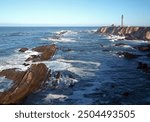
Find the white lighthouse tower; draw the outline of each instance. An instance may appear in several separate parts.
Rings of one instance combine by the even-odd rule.
[[[121,27],[125,26],[124,25],[124,15],[122,15],[121,18]]]

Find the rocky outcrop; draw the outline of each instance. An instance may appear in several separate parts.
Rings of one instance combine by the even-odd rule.
[[[57,46],[53,44],[53,45],[40,46],[32,49],[34,51],[40,52],[42,54],[38,55],[32,55],[25,61],[34,61],[32,62],[42,61],[49,60],[51,57],[52,59],[52,57],[55,53],[57,49],[56,47]]]
[[[14,82],[13,86],[8,90],[2,93],[0,93],[0,104],[18,104],[20,102],[30,94],[35,91],[38,90],[47,78],[48,69],[45,64],[34,64],[26,71],[18,71],[15,69],[10,69],[1,71],[0,74],[1,77],[4,76],[8,79],[13,80]]]
[[[125,36],[126,39],[131,40],[146,40],[150,41],[150,27],[117,27],[114,26],[110,27],[102,27],[96,32],[98,33],[112,35]]]

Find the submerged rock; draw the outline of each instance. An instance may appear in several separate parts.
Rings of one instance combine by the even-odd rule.
[[[2,93],[0,93],[0,104],[17,104],[21,102],[24,99],[30,94],[34,92],[39,89],[46,80],[48,71],[48,69],[45,64],[34,64],[26,71],[17,71],[16,69],[12,69],[4,70],[0,72],[0,76],[5,76],[6,78],[14,81],[14,85],[8,90]]]
[[[23,63],[24,66],[29,66],[31,64]]]
[[[126,52],[118,52],[117,54],[120,56],[122,56],[128,59],[131,59],[139,57],[139,55],[133,54]]]
[[[140,51],[150,51],[150,45],[144,45],[135,47],[134,48]]]
[[[150,66],[149,68],[148,64],[140,62],[139,61],[137,69],[140,69],[144,72],[149,72],[150,70]]]
[[[129,92],[125,92],[121,95],[127,97],[131,94]]]
[[[57,36],[53,36],[52,39],[57,39],[55,40],[61,39],[61,37],[56,35]]]
[[[115,44],[115,46],[126,46],[126,44],[122,43],[119,43]]]
[[[28,48],[23,48],[19,49],[19,52],[24,52],[28,50]]]

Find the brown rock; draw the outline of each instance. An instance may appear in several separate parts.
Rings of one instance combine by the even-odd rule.
[[[18,51],[20,52],[24,52],[28,50],[28,48],[22,48]]]
[[[0,76],[5,76],[5,77],[14,81],[14,83],[13,87],[9,89],[10,90],[4,92],[0,94],[0,104],[17,104],[23,100],[26,97],[33,92],[34,92],[39,89],[46,79],[47,78],[47,74],[48,70],[45,64],[34,64],[26,71],[16,71],[15,69],[11,69],[5,70],[1,72],[0,71]]]
[[[42,61],[47,60],[51,58],[52,58],[52,57],[55,53],[57,48],[56,47],[55,45],[50,45],[52,46],[47,46],[43,52],[41,56],[41,59]]]
[[[24,61],[33,61],[34,62],[41,61],[40,56],[38,55],[32,55],[27,59]]]
[[[149,40],[150,40],[150,32],[149,30],[146,34],[146,39]]]
[[[41,54],[39,55],[32,55],[25,61],[34,61],[32,62],[42,61],[49,60],[51,57],[52,59],[52,57],[55,53],[57,49],[55,45],[54,44],[52,45],[41,46],[31,49],[34,51],[41,52]]]
[[[116,27],[108,26],[109,27],[105,26],[107,27],[102,27],[99,29],[98,30],[96,33],[98,33],[110,35],[112,34],[115,35],[125,36],[127,40],[149,40],[150,42],[150,27],[136,27],[138,26],[132,27],[118,27],[120,26]]]

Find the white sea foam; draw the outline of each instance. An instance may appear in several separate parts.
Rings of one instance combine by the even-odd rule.
[[[70,30],[63,30],[55,32],[55,34],[60,35],[66,36],[69,35],[74,35],[78,34],[78,32]]]
[[[77,75],[82,77],[83,76],[93,76],[96,74],[92,73],[97,70],[98,70],[98,69],[101,64],[97,62],[84,61],[78,60],[70,60],[58,59],[54,61],[44,61],[43,64],[44,62],[47,66],[49,68],[53,71],[62,71],[66,70],[76,74]],[[72,64],[73,63],[78,63],[82,65],[81,67],[77,67]]]
[[[71,67],[73,66],[69,63],[62,62],[58,60],[54,60],[56,61],[43,61],[43,63],[47,65],[48,68],[55,72],[56,71],[62,71],[66,70],[70,67]]]
[[[124,44],[122,45],[116,46],[119,47],[128,48],[135,49],[133,47],[129,45]],[[115,46],[115,44],[112,45]]]
[[[147,43],[145,44],[150,43],[149,41],[139,40],[126,40],[127,42],[140,44]]]
[[[76,42],[76,40],[72,38],[68,38],[62,37],[58,38],[48,37],[46,38],[41,38],[41,40],[48,41],[57,42],[55,43],[60,42],[65,43],[72,42]]]
[[[98,30],[96,29],[92,29],[94,30],[88,30],[84,32],[90,33],[94,33]]]
[[[51,38],[50,40],[54,42],[61,42],[66,43],[71,42],[75,42],[77,41],[72,38],[63,38],[57,39]]]
[[[128,48],[134,49],[132,46],[128,45],[124,45],[121,47]]]
[[[0,92],[3,92],[7,90],[12,87],[13,83],[13,81],[5,78],[6,77],[0,77]]]
[[[107,39],[110,39],[110,41],[115,42],[113,41],[124,40],[125,38],[125,36],[121,36],[111,35],[107,37],[109,38]]]
[[[29,65],[29,66],[25,66],[22,64],[26,62],[25,61],[30,55],[38,55],[39,53],[35,51],[29,50],[23,53],[17,52],[15,50],[15,54],[11,55],[7,57],[0,57],[0,70],[11,69],[15,68],[21,71],[24,71],[28,69],[31,64],[32,64],[31,62],[27,62]]]
[[[73,63],[77,63],[88,64],[92,64],[97,66],[98,68],[100,65],[100,63],[96,62],[87,61],[75,60],[69,60],[59,59],[59,61],[64,62]]]
[[[60,94],[48,94],[44,100],[47,102],[50,102],[48,101],[59,99],[61,101],[63,101],[68,98],[68,96]]]

